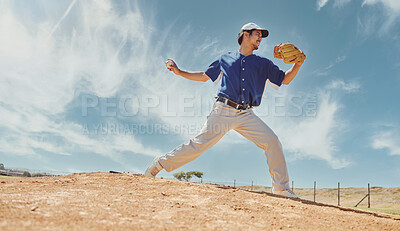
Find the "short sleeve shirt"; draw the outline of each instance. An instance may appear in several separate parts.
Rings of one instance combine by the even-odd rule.
[[[209,66],[205,73],[214,83],[221,77],[221,87],[218,93],[218,96],[222,96],[242,105],[259,106],[268,80],[277,86],[281,86],[285,73],[281,70],[269,59],[252,54],[253,55],[245,56],[239,52],[230,52],[223,55]]]

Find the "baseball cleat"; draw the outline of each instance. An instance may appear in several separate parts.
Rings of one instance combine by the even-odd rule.
[[[284,190],[273,190],[273,193],[278,195],[287,197],[292,198],[299,198],[292,190],[288,189]]]
[[[155,177],[163,168],[159,162],[158,158],[155,158],[151,164],[146,170],[144,176],[151,177]]]

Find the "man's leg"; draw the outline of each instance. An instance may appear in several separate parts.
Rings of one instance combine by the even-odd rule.
[[[269,170],[272,180],[273,191],[288,190],[289,188],[289,180],[287,168],[281,144],[278,138],[275,134],[253,111],[249,110],[250,111],[244,111],[235,127],[233,129],[235,130],[246,138],[255,143],[259,147],[264,150],[267,159],[267,163],[269,167]]]
[[[230,125],[233,119],[226,115],[230,113],[229,111],[226,111],[226,107],[217,103],[214,107],[212,111],[200,132],[195,138],[191,139],[186,143],[181,145],[174,149],[170,152],[163,155],[155,158],[152,165],[147,169],[150,171],[153,165],[155,167],[159,170],[154,174],[150,175],[155,176],[161,169],[165,169],[166,171],[170,172],[192,161],[198,157],[204,152],[210,148],[218,142],[230,129]],[[146,173],[148,172],[146,169]]]

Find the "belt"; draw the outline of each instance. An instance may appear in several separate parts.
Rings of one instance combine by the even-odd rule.
[[[218,96],[217,97],[217,102],[222,102],[227,105],[239,110],[245,110],[251,108],[251,106],[249,105],[245,105],[239,104],[224,97]]]

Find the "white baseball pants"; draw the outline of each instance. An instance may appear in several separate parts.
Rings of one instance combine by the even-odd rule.
[[[199,134],[188,142],[179,146],[170,152],[158,157],[160,163],[166,171],[170,172],[194,160],[207,150],[217,143],[229,130],[233,129],[254,143],[259,147],[265,151],[267,162],[272,180],[273,190],[284,190],[289,189],[289,181],[287,168],[280,141],[273,131],[250,109],[241,111],[233,108],[220,102],[215,102],[213,108]]]

